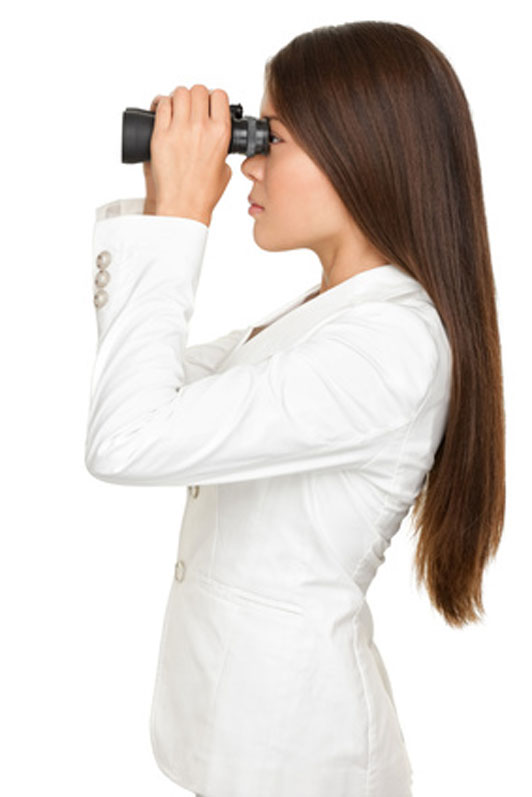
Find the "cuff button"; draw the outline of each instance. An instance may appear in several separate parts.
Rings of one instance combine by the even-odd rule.
[[[174,570],[175,579],[180,582],[184,580],[185,576],[185,563],[182,559],[176,562]]]
[[[102,289],[97,291],[94,295],[94,303],[97,308],[101,308],[108,300],[108,293]]]
[[[111,262],[111,254],[106,250],[102,250],[97,256],[96,260],[96,264],[99,269],[106,269]]]
[[[97,286],[102,288],[106,286],[110,279],[110,275],[108,271],[100,270],[96,273],[94,281]]]

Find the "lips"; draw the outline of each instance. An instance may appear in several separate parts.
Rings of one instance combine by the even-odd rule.
[[[254,201],[254,200],[251,196],[248,196],[248,200],[252,206],[253,205],[254,205],[261,208],[263,208],[265,207]]]

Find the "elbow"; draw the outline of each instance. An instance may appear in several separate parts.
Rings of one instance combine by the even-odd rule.
[[[87,471],[96,479],[107,482],[116,484],[140,486],[173,485],[187,485],[190,480],[189,474],[176,471],[167,471],[157,452],[140,445],[137,437],[128,437],[127,442],[112,441],[108,440],[96,444],[88,440],[85,449],[85,456],[84,460]]]
[[[90,427],[86,438],[84,460],[87,471],[96,479],[112,483],[128,485],[187,485],[193,478],[190,467],[176,454],[175,448],[167,438],[147,424],[136,424],[115,434],[103,434],[101,428],[93,434]]]
[[[144,463],[143,447],[145,443],[144,436],[140,434],[138,428],[104,429],[103,425],[90,422],[87,428],[84,459],[86,469],[95,478],[103,481],[120,484],[131,484],[142,483],[142,471]]]
[[[87,471],[95,478],[104,481],[114,481],[113,476],[118,475],[114,472],[109,458],[104,456],[102,457],[97,450],[95,450],[90,446],[86,446],[84,460]]]
[[[128,474],[123,462],[113,452],[109,445],[102,444],[98,445],[88,437],[85,447],[84,463],[87,470],[93,477],[102,481],[121,484],[128,483]]]

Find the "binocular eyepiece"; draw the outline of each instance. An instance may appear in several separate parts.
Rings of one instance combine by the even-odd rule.
[[[122,127],[122,163],[133,163],[150,161],[151,157],[150,144],[155,118],[155,112],[137,108],[127,107],[123,114]],[[270,133],[269,120],[261,119],[251,116],[242,116],[242,108],[240,104],[230,105],[232,130],[228,153],[241,153],[249,157],[259,154],[265,154],[269,152]]]

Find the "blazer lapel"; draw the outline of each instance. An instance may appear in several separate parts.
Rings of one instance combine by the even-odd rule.
[[[425,301],[432,303],[431,298],[417,280],[395,265],[387,264],[364,271],[349,278],[304,303],[304,299],[319,290],[320,282],[245,329],[240,339],[219,366],[217,370],[222,371],[239,364],[250,364],[261,361],[279,350],[285,349],[308,336],[320,326],[348,307],[367,301],[391,300],[407,294],[417,294]],[[269,324],[252,338],[248,339],[254,327]]]

